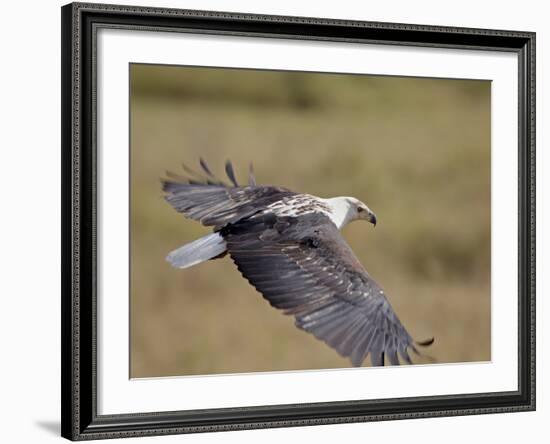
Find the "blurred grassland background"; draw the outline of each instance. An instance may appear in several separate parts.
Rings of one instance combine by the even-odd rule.
[[[490,360],[490,81],[411,78],[165,66],[132,64],[131,73],[131,377],[141,377],[350,367],[349,361],[312,336],[294,327],[293,320],[270,306],[241,276],[228,257],[184,270],[173,269],[164,259],[168,252],[210,231],[196,222],[187,220],[164,201],[159,180],[166,170],[181,172],[181,163],[197,165],[200,155],[221,175],[225,159],[231,159],[241,180],[245,182],[247,165],[253,161],[258,183],[278,185],[324,197],[352,195],[366,202],[377,214],[378,226],[357,222],[344,229],[344,236],[371,275],[383,286],[394,309],[412,336],[419,340],[435,336],[435,343],[424,351],[440,363]],[[430,361],[413,356],[417,364]]]

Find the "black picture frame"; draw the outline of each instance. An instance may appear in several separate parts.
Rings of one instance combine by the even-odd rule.
[[[535,410],[535,33],[529,32],[477,29],[295,17],[272,16],[95,4],[73,3],[62,7],[62,79],[62,305],[62,437],[77,440],[292,426],[523,411]],[[518,195],[519,230],[518,235],[519,258],[518,279],[518,391],[504,392],[318,403],[109,415],[97,415],[96,342],[96,142],[95,40],[98,27],[107,27],[251,36],[419,46],[512,52],[517,54],[519,70],[519,123],[518,146],[519,172]]]

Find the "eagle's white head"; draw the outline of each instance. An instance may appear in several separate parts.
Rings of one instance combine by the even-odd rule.
[[[347,224],[356,220],[366,220],[375,226],[377,221],[375,213],[364,203],[353,197],[343,196],[327,199],[323,199],[326,204],[330,207],[332,213],[330,216],[332,220],[339,229],[343,228]]]

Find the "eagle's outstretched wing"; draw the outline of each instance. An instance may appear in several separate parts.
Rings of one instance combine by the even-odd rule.
[[[237,183],[231,162],[226,162],[226,172],[231,182],[231,186],[217,179],[203,160],[201,158],[200,165],[206,175],[202,175],[184,166],[185,171],[194,178],[184,177],[167,172],[168,179],[163,179],[163,190],[166,194],[165,198],[172,207],[186,216],[200,222],[206,226],[212,226],[216,229],[250,216],[263,209],[269,205],[282,199],[297,194],[285,188],[272,186],[257,185],[251,168],[249,174],[249,181],[247,186],[241,186]]]
[[[416,352],[415,343],[403,326],[387,300],[383,291],[365,270],[329,218],[316,212],[298,217],[278,217],[272,214],[258,215],[226,226],[220,232],[227,244],[228,252],[245,278],[275,307],[294,317],[296,326],[312,334],[332,347],[345,357],[349,357],[354,366],[360,366],[369,353],[373,365],[383,365],[385,355],[391,364],[399,364],[398,354],[405,362],[411,362],[408,352],[409,347]]]

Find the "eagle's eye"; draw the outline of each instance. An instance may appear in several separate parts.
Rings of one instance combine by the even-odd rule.
[[[360,213],[364,211],[365,211],[363,207],[358,207],[357,210],[358,213]]]

